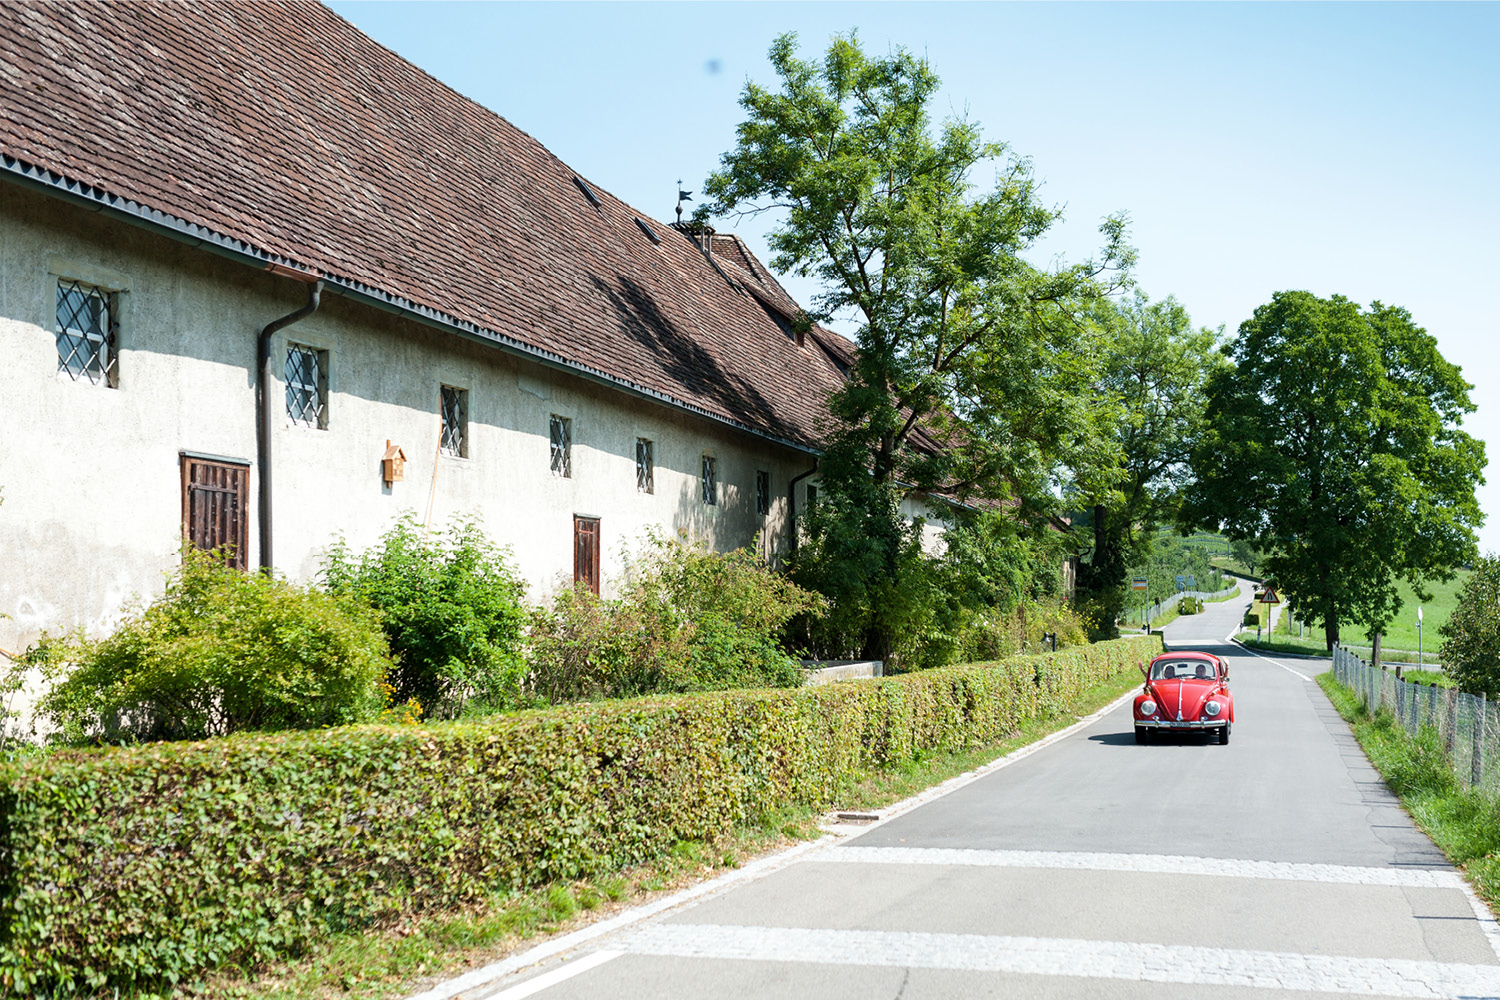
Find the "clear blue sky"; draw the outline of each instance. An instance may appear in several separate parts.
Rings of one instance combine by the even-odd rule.
[[[733,142],[744,81],[775,82],[764,55],[776,34],[794,30],[811,56],[835,33],[856,28],[868,49],[904,46],[927,57],[944,82],[939,108],[980,122],[988,136],[1033,159],[1045,198],[1067,210],[1044,252],[1078,259],[1093,251],[1097,223],[1112,210],[1130,213],[1141,287],[1154,298],[1176,295],[1199,324],[1234,331],[1273,291],[1296,288],[1407,307],[1473,385],[1478,410],[1464,426],[1490,445],[1493,468],[1479,495],[1490,521],[1481,532],[1481,549],[1500,553],[1500,340],[1494,294],[1500,255],[1500,3],[1307,3],[394,3],[334,2],[333,9],[431,74],[526,130],[590,180],[660,220],[672,219],[677,178],[694,192]],[[742,222],[740,230],[764,256],[761,228]],[[789,280],[792,292],[806,302],[812,288]]]

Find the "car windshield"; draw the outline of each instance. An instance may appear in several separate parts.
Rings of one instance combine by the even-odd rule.
[[[1216,677],[1216,670],[1214,665],[1207,660],[1167,660],[1154,663],[1151,668],[1151,679],[1212,679]]]

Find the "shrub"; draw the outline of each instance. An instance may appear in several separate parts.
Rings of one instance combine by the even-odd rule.
[[[1094,625],[1085,614],[1067,601],[1027,602],[1004,614],[994,611],[974,613],[965,624],[959,654],[969,662],[998,659],[1041,648],[1043,633],[1056,633],[1058,649],[1087,644]]]
[[[1195,598],[1186,597],[1179,599],[1178,608],[1178,615],[1192,615],[1198,613],[1201,609],[1200,603]]]
[[[266,960],[292,952],[333,928],[359,927],[426,908],[464,904],[503,886],[526,887],[607,872],[660,855],[678,840],[704,838],[792,803],[824,807],[862,768],[897,768],[932,752],[960,750],[1006,737],[1028,721],[1068,708],[1087,690],[1148,660],[1161,642],[1134,638],[1005,663],[936,670],[871,682],[800,689],[718,692],[587,705],[425,726],[367,726],[288,734],[249,734],[208,742],[60,753],[0,768],[0,992],[28,995],[161,987],[216,964]]]
[[[551,701],[741,687],[784,687],[800,685],[804,674],[795,660],[776,644],[781,629],[793,615],[817,612],[820,600],[774,572],[748,548],[720,555],[648,533],[643,553],[628,564],[620,598],[603,600],[581,587],[562,590],[547,607],[534,614],[531,629],[532,686],[535,693]]]
[[[63,741],[194,739],[249,730],[294,729],[350,723],[374,718],[381,706],[380,680],[392,664],[373,613],[357,602],[267,576],[237,572],[212,555],[187,548],[179,571],[169,580],[164,594],[103,639],[46,637],[28,656],[51,679],[62,677],[38,702],[38,716],[55,728]]]
[[[1471,693],[1482,692],[1492,699],[1500,693],[1500,558],[1490,556],[1479,559],[1460,592],[1452,616],[1438,629],[1442,639],[1440,654],[1446,670],[1462,690]]]
[[[356,596],[379,611],[383,629],[399,665],[390,678],[394,701],[405,702],[415,699],[430,718],[454,718],[466,710],[501,709],[518,704],[525,670],[521,650],[525,629],[524,587],[507,561],[507,553],[490,541],[476,520],[456,519],[447,531],[426,532],[410,514],[403,515],[377,545],[355,558],[340,537],[323,557],[322,578],[331,593]]]

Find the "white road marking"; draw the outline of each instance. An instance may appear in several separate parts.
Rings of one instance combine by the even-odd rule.
[[[591,954],[496,994],[492,994],[485,1000],[519,1000],[551,987],[592,969],[621,956],[624,952],[613,950],[602,950]]]
[[[673,957],[911,968],[1075,977],[1399,997],[1448,998],[1500,997],[1500,966],[1408,960],[1327,956],[1253,950],[1068,939],[913,932],[710,925],[656,924],[633,932],[620,946],[629,953]]]
[[[841,846],[810,860],[825,862],[1084,870],[1188,875],[1413,888],[1465,889],[1466,884],[1459,872],[1449,869],[1411,869],[1227,859],[1208,857],[1113,853]]]
[[[1237,629],[1224,638],[1224,643],[1239,646],[1242,650],[1263,659],[1267,660],[1307,682],[1312,683],[1312,678],[1272,657],[1266,655],[1254,649],[1236,641]]]

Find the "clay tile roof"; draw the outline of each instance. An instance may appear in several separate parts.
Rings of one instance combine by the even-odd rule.
[[[570,168],[510,122],[448,88],[316,2],[274,3],[0,4],[0,148],[7,176],[34,167],[95,189],[97,198],[122,198],[316,272],[345,287],[379,292],[762,434],[815,448],[828,418],[825,401],[842,377],[829,349],[798,348],[784,327],[798,306],[736,237],[715,236],[712,262],[692,237],[625,204],[587,177],[601,205],[587,201]],[[661,238],[655,245],[634,222],[639,217]]]

